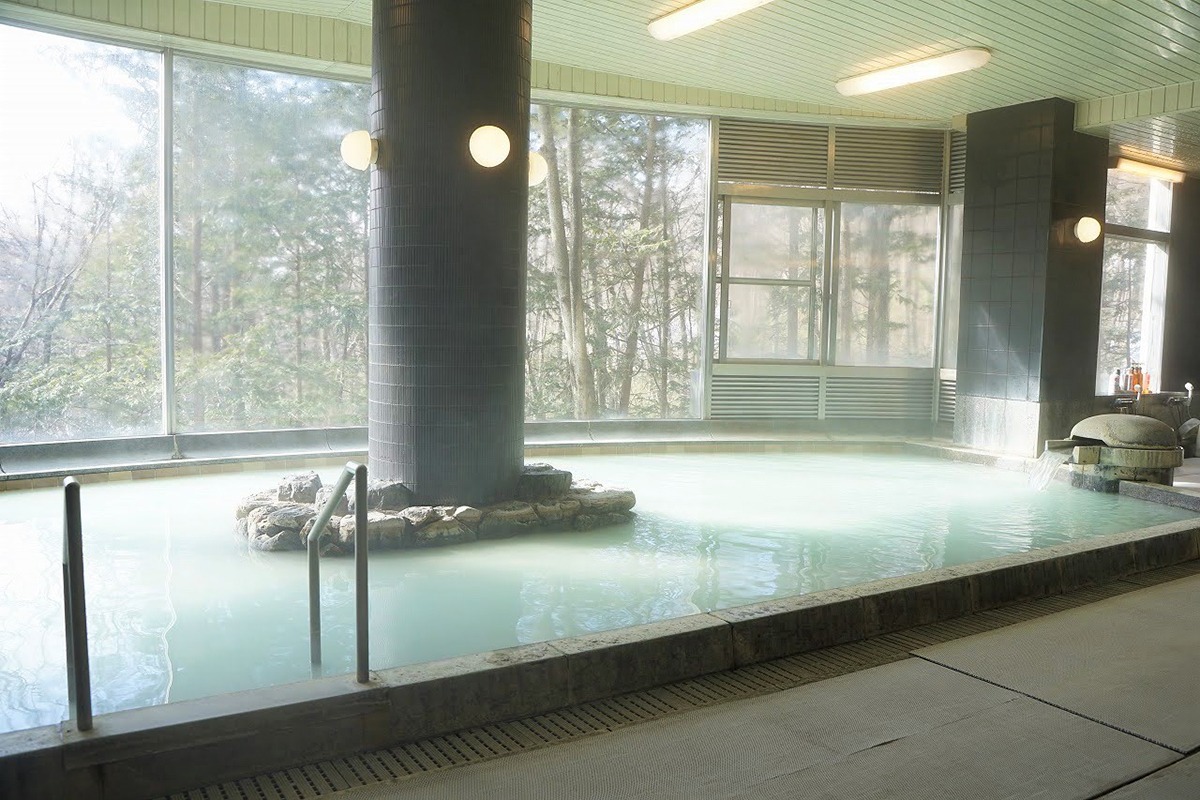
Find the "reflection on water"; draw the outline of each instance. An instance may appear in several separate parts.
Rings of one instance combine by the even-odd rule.
[[[603,630],[968,562],[1191,516],[1181,510],[1054,485],[1043,492],[1029,491],[1022,476],[964,464],[902,456],[708,454],[695,456],[578,457],[555,460],[577,474],[629,486],[638,493],[638,516],[627,525],[585,533],[549,533],[433,550],[376,553],[370,562],[372,665],[381,668]],[[84,481],[83,500],[89,634],[97,713],[293,681],[308,678],[306,567],[304,553],[253,554],[233,532],[232,510],[240,496],[274,482],[279,471],[92,485]],[[0,731],[58,722],[66,710],[60,575],[61,495],[53,489],[0,495]],[[353,671],[353,565],[348,558],[322,561],[325,674]]]

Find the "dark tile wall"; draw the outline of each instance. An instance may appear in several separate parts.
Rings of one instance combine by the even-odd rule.
[[[1034,425],[1038,414],[1005,405],[1069,400],[1091,397],[1099,310],[1101,244],[1081,245],[1069,232],[1080,215],[1103,217],[1107,151],[1107,142],[1074,131],[1074,105],[1061,99],[1050,99],[968,115],[960,333],[957,370],[958,400],[971,409],[973,397],[993,401],[986,416],[966,424],[990,425],[1007,418],[1013,427]],[[1000,439],[1033,438],[1040,434],[1036,431],[1006,431]],[[956,439],[970,443],[977,437],[957,426]],[[1003,444],[991,435],[988,445]]]
[[[379,163],[372,173],[369,207],[369,469],[373,478],[403,480],[421,503],[483,504],[513,496],[523,461],[526,227],[530,69],[531,0],[378,0],[374,3],[371,131],[381,141]],[[506,161],[491,170],[474,163],[467,150],[470,133],[485,123],[501,127],[509,136],[512,149]]]
[[[1183,383],[1190,382],[1200,388],[1200,180],[1189,178],[1172,189],[1171,241],[1169,255],[1162,372],[1163,388],[1170,391],[1182,391]],[[1192,407],[1192,414],[1200,414],[1200,401]]]

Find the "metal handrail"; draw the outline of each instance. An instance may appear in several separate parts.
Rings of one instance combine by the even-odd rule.
[[[310,624],[310,658],[313,677],[320,677],[322,657],[320,609],[320,539],[329,520],[351,481],[355,481],[355,574],[356,616],[356,676],[359,683],[369,683],[368,598],[367,561],[368,550],[367,533],[367,467],[353,462],[347,462],[329,499],[315,519],[307,538]]]
[[[86,620],[80,491],[80,485],[74,477],[68,477],[63,481],[64,493],[63,556],[62,561],[69,718],[74,719],[78,730],[87,731],[93,728],[93,715]]]

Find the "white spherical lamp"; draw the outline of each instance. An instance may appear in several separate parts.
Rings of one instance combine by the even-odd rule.
[[[529,165],[528,186],[533,187],[539,185],[546,179],[548,171],[548,166],[544,157],[538,151],[530,151],[529,156]]]
[[[489,168],[495,167],[504,162],[510,151],[510,143],[507,134],[497,126],[486,125],[477,128],[471,135],[469,141],[469,150],[472,157],[481,166]]]
[[[1075,223],[1073,230],[1075,236],[1081,243],[1089,243],[1094,241],[1100,236],[1102,229],[1101,223],[1097,219],[1090,217],[1083,217]]]
[[[347,165],[357,170],[364,171],[377,162],[378,144],[366,130],[358,130],[346,134],[341,143],[341,156]]]

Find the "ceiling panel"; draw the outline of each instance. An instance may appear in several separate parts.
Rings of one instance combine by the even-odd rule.
[[[964,113],[1053,96],[1079,101],[1200,80],[1200,4],[1193,0],[887,0],[780,0],[669,43],[654,40],[645,29],[647,21],[686,4],[689,0],[534,0],[533,58],[555,64],[730,93],[898,116],[943,121]],[[993,61],[982,69],[924,84],[856,98],[841,98],[834,89],[836,79],[967,46],[990,47]],[[239,5],[309,14],[370,24],[370,0],[240,0]]]
[[[1142,157],[1157,163],[1195,173],[1200,171],[1200,112],[1185,112],[1168,115],[1160,115],[1112,125],[1106,132],[1112,143],[1114,152],[1135,158]]]

